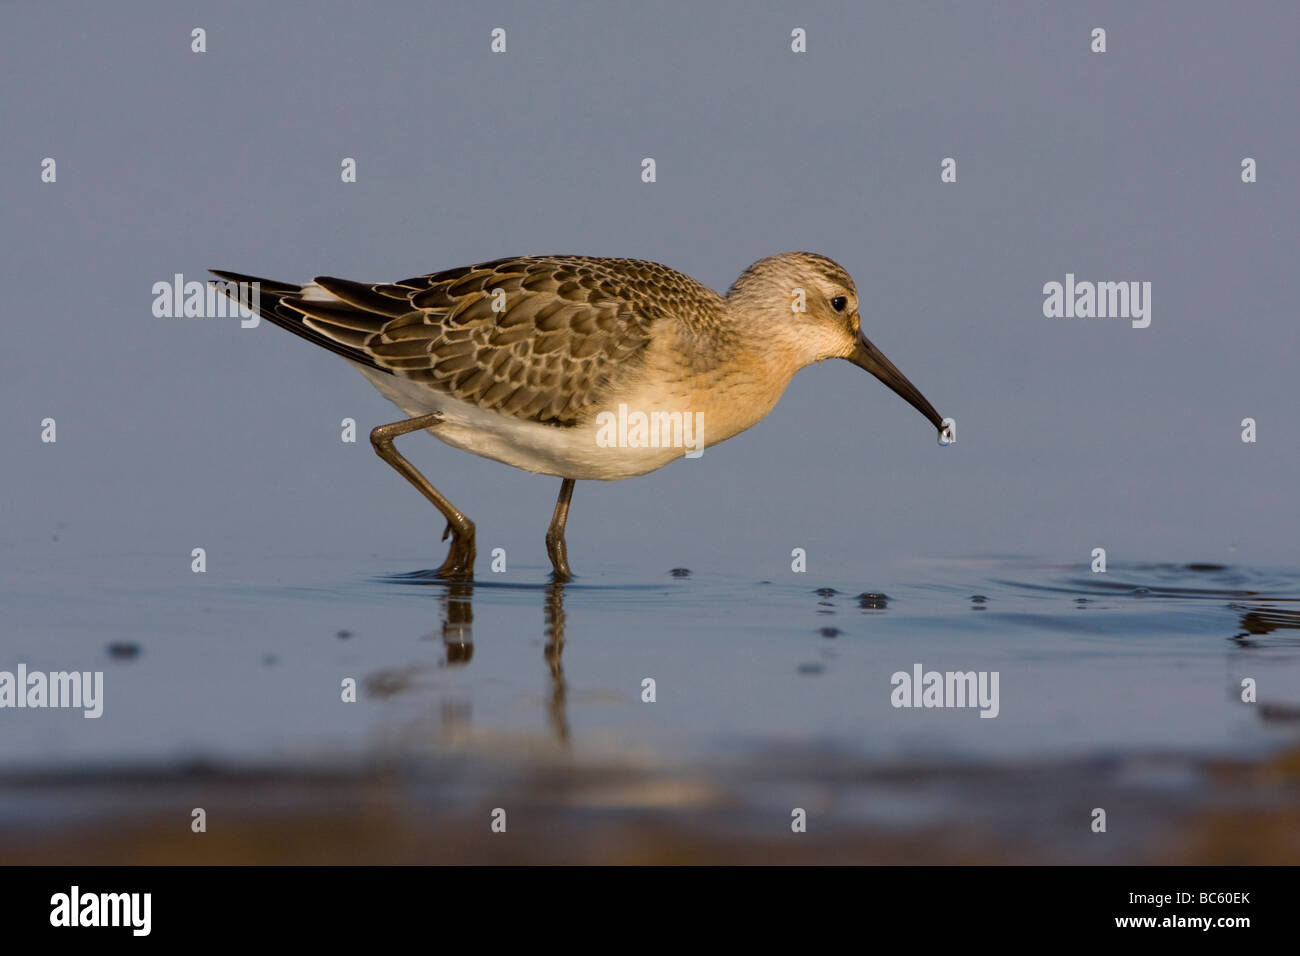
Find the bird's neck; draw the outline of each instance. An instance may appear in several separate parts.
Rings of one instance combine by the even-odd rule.
[[[660,353],[648,356],[648,379],[659,383],[658,403],[665,411],[701,412],[706,443],[718,443],[756,424],[774,407],[798,369],[789,349],[771,347],[769,330],[761,320],[751,324],[743,321],[721,323],[714,328],[679,327],[671,343]]]

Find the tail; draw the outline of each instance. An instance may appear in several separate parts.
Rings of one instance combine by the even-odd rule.
[[[290,307],[292,303],[302,303],[308,292],[307,287],[260,278],[223,270],[208,270],[228,284],[220,289],[229,298],[238,301],[238,283],[257,283],[257,312],[260,317],[289,332],[352,361],[389,374],[393,371],[378,365],[368,353],[361,349],[322,334],[305,323],[307,315]],[[241,302],[245,306],[251,303]]]

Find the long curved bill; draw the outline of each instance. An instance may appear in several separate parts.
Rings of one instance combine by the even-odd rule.
[[[943,419],[935,409],[921,393],[865,336],[859,333],[854,353],[848,358],[851,362],[871,373],[916,409],[942,433],[943,429]]]

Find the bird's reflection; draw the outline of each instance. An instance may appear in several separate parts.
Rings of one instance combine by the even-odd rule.
[[[565,641],[564,582],[554,581],[543,590],[543,658],[549,677],[549,694],[547,700],[548,721],[555,736],[562,743],[568,743],[570,733],[567,712],[567,687],[562,660]],[[472,625],[473,621],[473,582],[441,582],[439,600],[441,621],[440,632],[445,654],[444,667],[462,667],[469,663],[473,655]],[[465,706],[455,709],[457,723],[465,723]]]
[[[567,717],[567,687],[562,664],[562,656],[565,639],[565,617],[563,605],[564,583],[554,580],[547,590],[544,615],[544,634],[546,641],[543,652],[551,680],[551,693],[548,711],[552,729],[560,741],[567,743],[569,739],[569,727]]]
[[[472,628],[473,614],[472,604],[473,582],[450,582],[440,596],[442,615],[441,637],[445,648],[445,661],[448,666],[462,666],[468,664],[473,654]]]

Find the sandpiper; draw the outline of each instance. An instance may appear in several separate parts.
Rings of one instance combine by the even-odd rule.
[[[258,283],[257,311],[265,319],[348,360],[409,417],[372,430],[374,449],[442,512],[452,541],[440,577],[470,579],[475,556],[475,525],[393,447],[395,437],[423,429],[452,446],[526,470],[564,479],[545,541],[556,581],[570,578],[564,532],[575,480],[617,480],[649,473],[686,454],[679,437],[695,422],[712,446],[763,420],[800,368],[831,358],[845,358],[879,378],[943,433],[944,421],[929,402],[863,334],[855,284],[844,268],[822,255],[795,251],[761,259],[742,273],[724,296],[677,271],[649,261],[564,255],[506,258],[389,283],[363,283],[322,276],[303,286],[213,270],[226,283]]]

